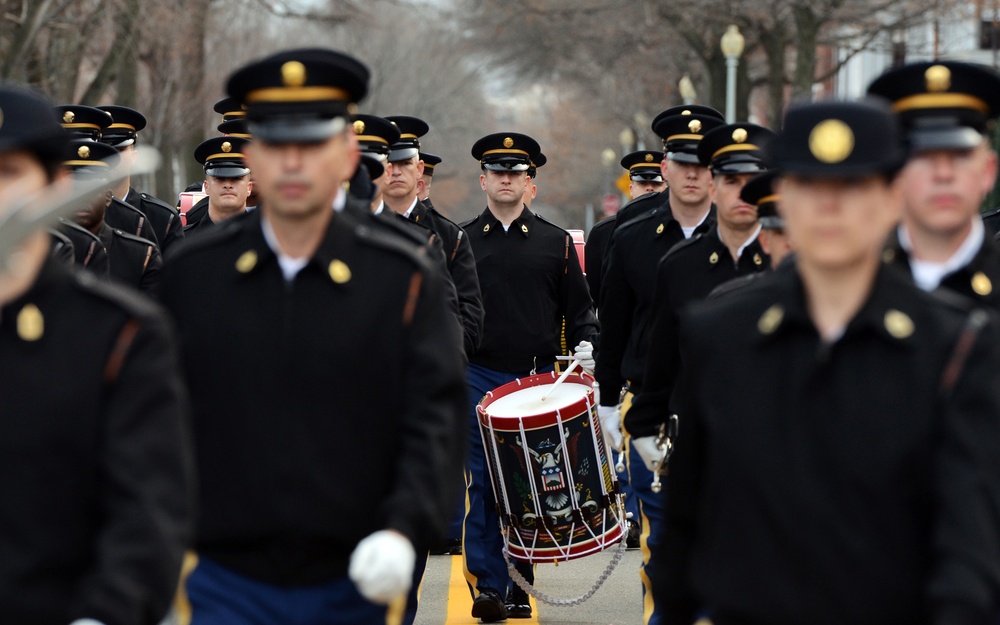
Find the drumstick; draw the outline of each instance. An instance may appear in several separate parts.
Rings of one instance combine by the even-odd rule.
[[[575,368],[580,364],[580,360],[574,359],[573,361],[566,370],[556,381],[553,385],[545,395],[541,397],[541,401],[545,401],[549,395],[554,391],[556,387],[560,385],[570,375],[574,368]]]

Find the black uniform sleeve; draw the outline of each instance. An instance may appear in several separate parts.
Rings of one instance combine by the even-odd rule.
[[[147,251],[148,255],[148,260],[143,269],[139,287],[142,292],[149,296],[154,297],[158,295],[162,269],[163,264],[161,252],[156,245],[151,245]]]
[[[70,619],[91,617],[109,625],[156,624],[166,615],[177,587],[184,550],[192,541],[194,486],[193,450],[190,437],[188,397],[180,375],[175,338],[164,318],[153,314],[126,322],[105,366],[107,406],[103,427],[100,472],[104,487],[99,504],[104,520],[94,552],[94,568],[81,580],[70,611]]]
[[[678,433],[674,451],[669,462],[669,472],[665,480],[665,498],[671,504],[665,507],[665,519],[663,535],[654,548],[657,552],[648,562],[657,568],[649,576],[660,581],[653,589],[655,605],[662,606],[666,625],[691,625],[702,603],[693,588],[690,577],[691,556],[697,536],[697,519],[705,454],[704,430],[697,395],[697,377],[705,372],[698,370],[697,363],[691,362],[691,366],[685,367],[682,371],[675,404],[678,412]],[[697,340],[682,341],[683,358],[690,359],[697,355]]]
[[[1000,334],[994,315],[980,333],[951,396],[944,399],[945,407],[939,423],[940,436],[932,473],[934,500],[932,539],[933,556],[929,573],[927,595],[931,603],[932,623],[994,623],[1000,597],[1000,473],[995,460],[1000,456],[1000,389],[995,382],[1000,376]]]
[[[161,252],[165,253],[169,249],[180,240],[184,238],[184,232],[179,215],[170,212],[172,213],[167,217],[165,231],[163,235],[163,239],[160,243]]]
[[[636,300],[635,295],[624,274],[621,254],[622,250],[617,241],[613,238],[605,256],[604,274],[599,317],[601,325],[601,344],[597,354],[595,375],[601,389],[601,404],[607,406],[617,405],[621,389],[626,381],[621,374],[621,367],[631,331]]]
[[[467,355],[473,354],[479,346],[483,334],[485,314],[475,260],[471,245],[465,232],[459,228],[453,250],[444,250],[449,259],[449,269],[456,292],[463,328],[465,350]]]
[[[570,235],[566,233],[566,248],[564,274],[561,284],[560,304],[566,324],[567,348],[572,349],[582,341],[596,342],[596,337],[598,333],[598,325],[588,287],[580,265],[579,259],[574,244]]]
[[[653,304],[650,317],[650,341],[642,387],[625,417],[624,428],[633,437],[653,436],[660,424],[666,421],[670,412],[670,401],[680,363],[677,343],[679,335],[677,313],[671,306],[669,271],[670,264],[667,256],[659,265]]]
[[[443,537],[454,509],[462,476],[462,463],[465,457],[464,411],[466,404],[464,365],[460,351],[454,348],[460,339],[456,324],[449,322],[444,292],[444,278],[432,272],[414,274],[410,305],[413,311],[406,334],[406,361],[408,365],[400,394],[407,398],[407,409],[401,420],[401,440],[400,457],[394,460],[398,470],[394,488],[382,505],[381,511],[388,527],[399,531],[411,539],[418,551],[425,550]]]

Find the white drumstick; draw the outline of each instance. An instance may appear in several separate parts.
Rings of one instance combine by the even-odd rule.
[[[545,401],[552,392],[562,383],[563,383],[572,372],[579,364],[581,360],[575,359],[573,361],[563,374],[559,377],[553,385],[545,395],[541,397],[541,401]]]

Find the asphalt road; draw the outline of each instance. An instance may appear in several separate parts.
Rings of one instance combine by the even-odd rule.
[[[597,592],[588,600],[580,605],[571,607],[557,607],[543,604],[533,599],[533,619],[508,619],[508,625],[642,625],[642,595],[639,571],[641,551],[628,551],[616,569]],[[431,556],[425,574],[416,625],[471,625],[479,622],[470,615],[472,600],[463,577],[461,556]],[[605,552],[557,565],[540,565],[536,567],[536,587],[549,595],[564,598],[574,598],[587,592],[611,559],[612,552]]]

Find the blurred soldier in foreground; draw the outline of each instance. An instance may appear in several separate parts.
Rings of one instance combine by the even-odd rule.
[[[41,228],[13,249],[0,249],[0,394],[3,398],[0,456],[8,469],[0,474],[0,612],[5,622],[23,625],[155,625],[165,616],[176,588],[183,552],[191,538],[193,477],[186,394],[179,375],[175,336],[162,309],[130,290],[101,283],[89,272],[72,272],[48,258],[49,236]],[[0,215],[8,218],[12,203],[67,181],[63,166],[68,140],[48,102],[31,92],[11,86],[0,87],[0,163],[5,174],[0,181]]]
[[[890,99],[904,127],[911,149],[910,157],[901,174],[904,196],[903,218],[887,251],[887,260],[910,271],[916,284],[925,291],[944,287],[1000,310],[1000,249],[986,230],[979,213],[983,200],[993,187],[997,177],[997,156],[987,139],[987,123],[1000,115],[1000,76],[994,69],[960,62],[943,61],[912,64],[889,70],[869,86],[869,93]]]
[[[702,611],[717,625],[772,623],[820,625],[905,623],[990,624],[1000,596],[1000,480],[995,458],[1000,454],[1000,338],[994,314],[970,309],[961,298],[942,299],[923,292],[880,260],[885,237],[900,219],[902,189],[894,179],[905,158],[896,122],[887,108],[867,103],[822,103],[791,108],[769,159],[781,171],[779,211],[796,249],[796,258],[737,294],[690,307],[681,320],[683,369],[674,404],[681,423],[666,482],[667,524],[660,550],[667,567],[655,588],[672,624],[689,625]]]
[[[464,398],[460,334],[446,307],[445,283],[424,257],[424,249],[387,233],[345,209],[344,183],[356,171],[359,155],[347,110],[366,95],[369,71],[355,59],[330,50],[306,49],[281,52],[241,68],[228,79],[227,92],[245,104],[252,140],[244,153],[263,203],[247,217],[213,229],[181,246],[164,274],[163,299],[176,318],[185,348],[183,359],[192,395],[202,503],[196,546],[199,561],[184,585],[194,625],[398,623],[413,576],[416,554],[442,538],[455,496],[463,451],[457,438]],[[225,323],[206,322],[206,309]]]

